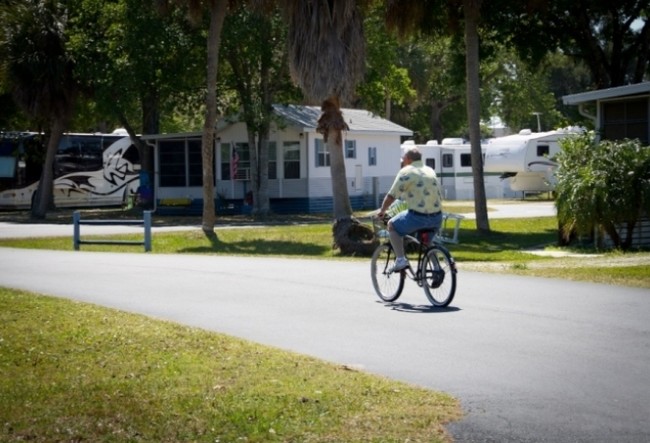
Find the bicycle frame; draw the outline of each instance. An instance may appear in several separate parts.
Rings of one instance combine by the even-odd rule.
[[[455,294],[457,270],[453,258],[447,249],[435,238],[433,230],[427,229],[419,230],[412,234],[404,236],[404,248],[410,264],[408,268],[395,272],[391,270],[393,264],[396,258],[386,231],[375,225],[378,237],[384,239],[374,252],[371,261],[371,276],[374,288],[380,299],[385,302],[393,302],[399,297],[403,289],[404,283],[406,277],[416,282],[418,286],[423,288],[428,299],[435,307],[445,307],[451,302]],[[417,253],[417,261],[413,254]]]

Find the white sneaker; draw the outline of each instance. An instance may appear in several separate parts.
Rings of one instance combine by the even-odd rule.
[[[388,271],[393,272],[397,272],[405,269],[409,267],[409,260],[404,257],[398,257],[395,262],[394,266]]]

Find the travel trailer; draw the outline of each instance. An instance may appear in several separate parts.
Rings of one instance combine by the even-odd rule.
[[[440,145],[435,141],[430,141],[423,145],[416,145],[411,139],[401,145],[403,153],[410,148],[415,147],[422,153],[423,162],[435,170],[442,188],[443,198],[450,200],[474,200],[473,176],[471,158],[471,146],[463,138],[445,138]],[[501,198],[515,196],[508,195],[509,191],[504,186],[499,173],[493,172],[489,173],[484,172],[485,189],[487,198]]]
[[[486,174],[500,173],[502,178],[508,180],[511,191],[522,192],[542,192],[551,191],[556,183],[554,175],[556,164],[552,159],[561,149],[559,141],[568,135],[580,132],[579,128],[567,128],[553,131],[535,133],[528,129],[524,129],[517,134],[491,139],[484,145],[484,170]]]

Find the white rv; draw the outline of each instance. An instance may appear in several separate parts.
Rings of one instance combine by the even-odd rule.
[[[522,130],[517,134],[491,139],[484,146],[484,172],[489,173],[500,173],[503,179],[508,179],[510,188],[514,191],[527,192],[545,192],[553,189],[556,182],[554,175],[557,164],[552,160],[560,150],[559,140],[568,135],[579,133],[579,128],[567,128],[546,132],[535,133],[528,129]]]
[[[408,141],[401,145],[403,152],[412,147],[417,147],[422,154],[422,161],[435,170],[442,188],[444,198],[448,200],[474,200],[473,175],[471,161],[471,147],[463,138],[445,138],[440,145],[435,141],[430,141],[423,145],[417,145],[412,141]],[[502,198],[507,196],[501,180],[498,173],[484,173],[485,190],[487,198]]]

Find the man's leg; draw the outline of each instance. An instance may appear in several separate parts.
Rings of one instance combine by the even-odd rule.
[[[389,239],[390,237],[391,244],[395,253],[397,258],[405,257],[404,248],[404,243],[403,238],[394,228],[390,220],[388,224]]]
[[[409,263],[405,256],[404,247],[404,240],[403,236],[393,223],[404,224],[405,222],[404,217],[408,214],[404,213],[400,213],[388,222],[388,229],[390,241],[396,256],[395,264],[391,271],[399,271],[409,267]]]

